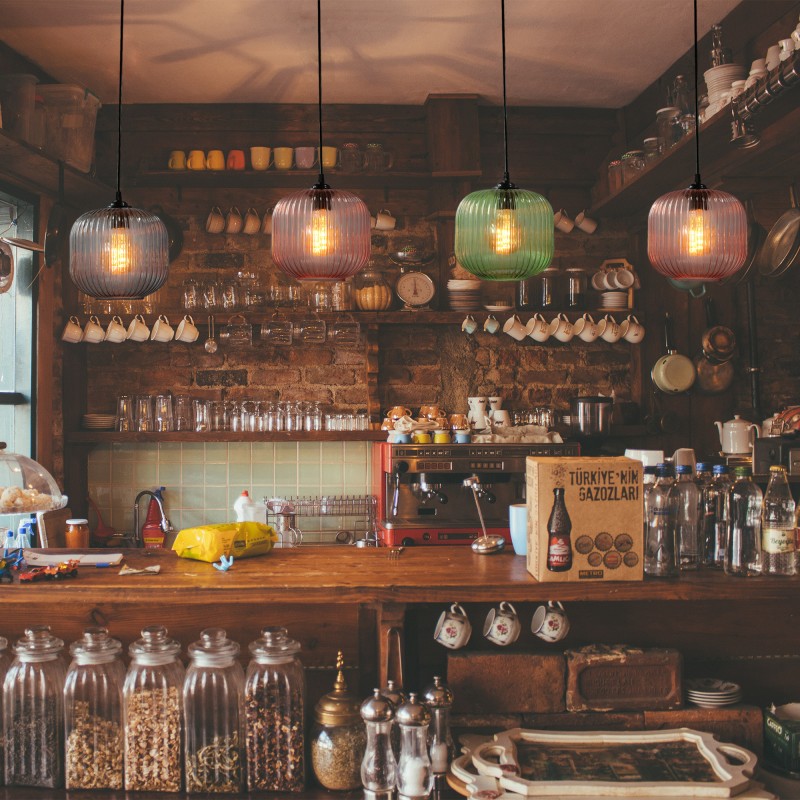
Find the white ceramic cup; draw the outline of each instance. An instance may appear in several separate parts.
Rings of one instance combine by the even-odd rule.
[[[488,333],[493,335],[497,333],[500,328],[500,324],[494,316],[490,314],[485,321],[483,326],[483,330]]]
[[[195,325],[193,319],[190,315],[186,315],[177,326],[175,337],[176,341],[191,343],[195,341],[199,338],[199,331]]]
[[[503,324],[503,332],[507,334],[517,341],[522,341],[527,335],[526,328],[517,315],[513,315]]]
[[[483,635],[489,641],[501,646],[507,646],[516,641],[521,631],[521,625],[516,610],[510,602],[502,601],[497,608],[492,608],[488,613],[483,626]]]
[[[396,219],[392,216],[390,211],[386,209],[382,209],[375,215],[375,230],[393,230],[396,225]]]
[[[548,322],[541,314],[537,313],[530,319],[526,325],[526,331],[528,336],[533,340],[541,343],[547,340],[550,335],[550,327]]]
[[[780,49],[779,57],[781,62],[790,58],[795,49],[795,43],[792,38],[780,39],[778,45]]]
[[[568,216],[566,211],[563,208],[554,214],[554,224],[557,229],[565,233],[570,233],[573,229],[575,224]]]
[[[242,229],[242,232],[249,235],[257,234],[261,229],[261,220],[256,210],[251,207],[247,211],[244,217]]]
[[[489,415],[492,422],[492,426],[496,428],[507,427],[511,427],[512,423],[510,412],[504,409],[499,409],[494,411]]]
[[[140,342],[146,341],[150,335],[150,330],[146,324],[142,315],[138,314],[131,321],[128,327],[127,334],[127,339],[131,341]]]
[[[613,273],[609,272],[598,271],[592,276],[591,283],[593,289],[601,292],[610,290],[616,287],[609,282],[609,276]]]
[[[170,326],[167,317],[163,315],[160,315],[153,326],[150,338],[152,341],[165,342],[171,341],[174,337],[175,333],[174,329]]]
[[[630,270],[622,268],[608,274],[610,282],[613,283],[612,289],[629,289],[635,284],[635,276]]]
[[[105,332],[99,322],[98,316],[92,315],[84,328],[81,340],[82,342],[93,343],[98,343],[103,341],[105,337]]]
[[[467,316],[462,323],[461,328],[462,331],[469,335],[474,334],[477,329],[478,325],[476,321],[472,315],[467,315]]]
[[[471,624],[465,611],[458,603],[453,603],[449,609],[442,612],[437,623],[434,633],[434,640],[450,649],[458,649],[466,645],[469,640],[472,631]]]
[[[494,395],[488,397],[488,403],[489,411],[490,415],[497,411],[502,409],[503,400],[502,396]]]
[[[548,601],[546,605],[539,606],[534,613],[531,624],[531,632],[545,641],[553,643],[565,638],[569,630],[569,621],[561,602]]]
[[[645,333],[645,329],[635,316],[629,315],[621,324],[621,333],[624,340],[632,343],[637,344],[643,340]]]
[[[763,58],[752,60],[750,71],[750,74],[757,73],[762,73],[766,71],[766,60]]]
[[[69,343],[79,343],[82,338],[82,330],[78,318],[75,316],[70,316],[62,334],[62,341]]]
[[[601,334],[601,327],[599,323],[595,321],[590,314],[586,313],[574,323],[574,334],[584,342],[592,342],[597,340]]]
[[[242,231],[243,221],[241,213],[236,207],[232,207],[228,212],[225,219],[225,232],[228,234],[237,234]]]
[[[574,223],[577,228],[588,234],[594,234],[598,224],[597,221],[586,216],[585,210],[582,210],[576,215]]]
[[[307,170],[313,168],[317,160],[317,148],[312,146],[303,146],[295,148],[295,162],[297,169]]]
[[[772,70],[779,66],[781,59],[781,50],[780,46],[776,44],[768,48],[765,60],[765,63],[767,70]]]
[[[551,321],[549,329],[550,336],[563,343],[569,342],[574,337],[574,327],[565,314],[561,313]]]
[[[509,527],[511,539],[514,551],[518,555],[527,555],[528,536],[527,525],[528,516],[526,503],[519,504],[513,504],[509,506]]]
[[[601,333],[601,338],[607,342],[612,343],[618,342],[622,335],[621,325],[610,315],[606,315],[603,319],[605,324]]]
[[[213,234],[220,234],[225,228],[225,218],[219,207],[215,206],[211,210],[208,215],[205,226],[207,232]]]
[[[127,332],[122,320],[119,316],[113,316],[105,332],[104,340],[114,343],[120,343],[126,340],[127,336]]]
[[[254,146],[250,148],[250,156],[252,169],[258,171],[263,171],[268,169],[271,164],[271,148],[264,146]]]

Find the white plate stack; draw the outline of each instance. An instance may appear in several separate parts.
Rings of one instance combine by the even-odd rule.
[[[481,307],[481,281],[468,279],[450,279],[447,284],[448,296],[448,301],[451,309],[455,311],[468,311],[479,310]]]
[[[606,291],[601,294],[600,305],[600,310],[622,310],[627,308],[628,296],[628,291]]]
[[[707,117],[711,116],[730,100],[731,86],[734,81],[746,79],[745,68],[737,64],[724,64],[711,68],[703,74],[707,85],[709,106],[706,112]]]
[[[82,416],[82,425],[85,430],[114,430],[116,418],[114,414],[87,413]]]
[[[702,708],[713,708],[731,705],[741,702],[742,696],[742,690],[738,684],[728,681],[712,678],[687,679],[686,684],[687,689],[686,694],[688,701]]]

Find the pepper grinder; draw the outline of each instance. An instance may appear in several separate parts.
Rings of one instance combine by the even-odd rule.
[[[399,800],[425,800],[429,795],[433,786],[433,777],[427,744],[427,732],[430,721],[430,713],[426,706],[418,701],[416,693],[410,693],[408,700],[397,709],[396,719],[401,731],[401,740],[397,784]]]
[[[434,798],[441,798],[446,780],[446,775],[450,761],[454,756],[454,746],[451,734],[449,721],[450,709],[453,704],[453,693],[442,681],[441,677],[434,676],[432,685],[426,688],[424,695],[425,703],[431,711],[432,720],[429,741],[429,749],[434,779]]]
[[[366,725],[367,735],[366,749],[361,765],[361,779],[364,792],[364,800],[392,800],[397,779],[397,765],[391,743],[391,733],[395,710],[394,704],[381,694],[380,690],[376,688],[372,697],[363,702],[360,708],[361,716]]]
[[[406,697],[401,688],[395,681],[390,679],[385,687],[381,688],[380,694],[392,703],[396,711],[406,700]],[[396,720],[392,723],[391,739],[395,760],[399,760],[400,750],[400,730]]]

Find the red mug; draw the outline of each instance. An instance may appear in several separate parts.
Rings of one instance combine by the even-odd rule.
[[[227,169],[232,170],[244,170],[245,166],[245,155],[243,150],[237,150],[230,150],[227,157]]]

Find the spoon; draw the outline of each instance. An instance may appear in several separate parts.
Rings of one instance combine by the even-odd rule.
[[[214,319],[213,315],[209,315],[209,335],[204,344],[205,351],[211,354],[216,353],[218,348],[218,344],[214,338]]]

